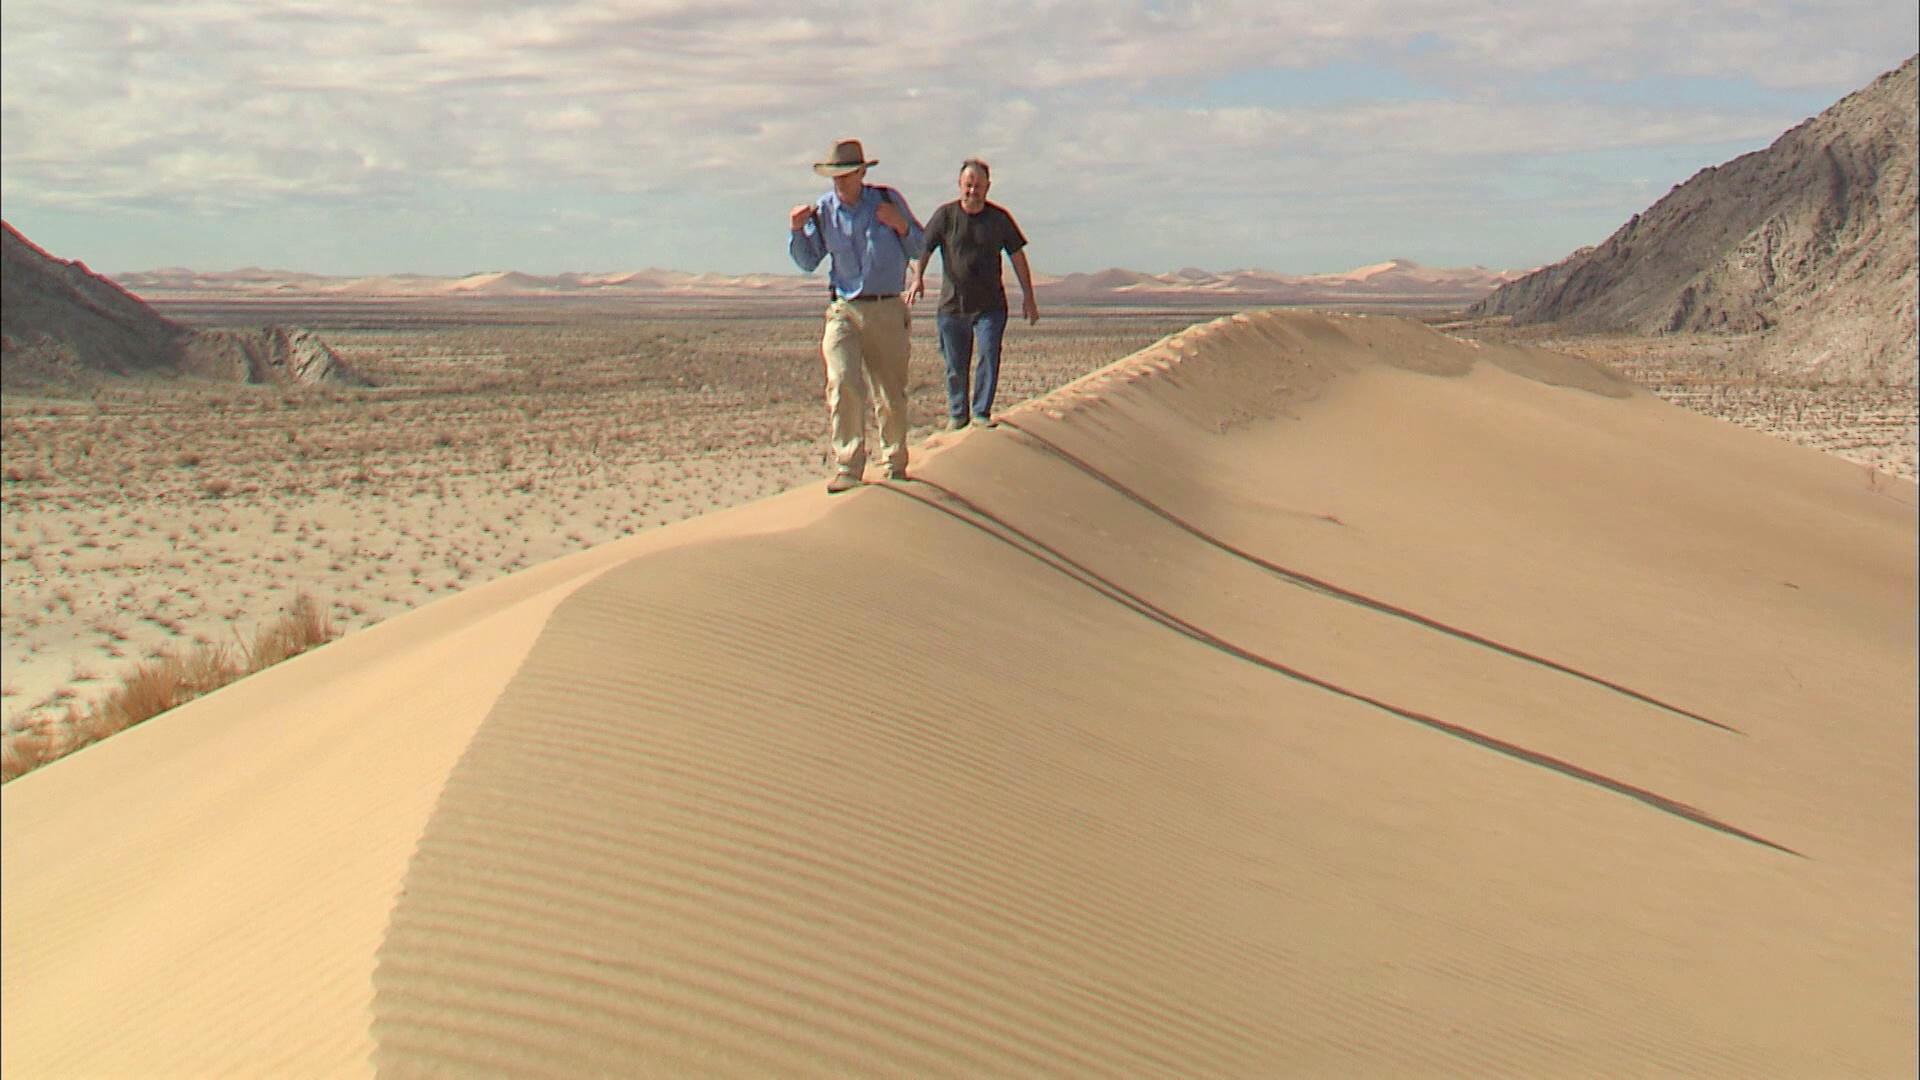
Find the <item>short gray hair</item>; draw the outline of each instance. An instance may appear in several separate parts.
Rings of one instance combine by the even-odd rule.
[[[984,180],[991,180],[989,165],[984,161],[977,158],[969,158],[962,162],[959,173],[963,174],[970,169],[976,170]]]

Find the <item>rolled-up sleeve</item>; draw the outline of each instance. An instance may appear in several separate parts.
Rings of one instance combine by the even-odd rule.
[[[903,250],[908,260],[916,259],[924,252],[926,239],[923,227],[908,207],[904,199],[896,193],[896,198],[900,198],[900,206],[908,223],[908,232],[902,239]]]
[[[817,221],[810,220],[798,231],[790,230],[789,253],[795,264],[802,270],[811,273],[825,257],[826,249]]]

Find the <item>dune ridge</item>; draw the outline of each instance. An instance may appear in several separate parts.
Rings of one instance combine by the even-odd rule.
[[[164,1059],[176,1074],[284,1067],[313,1072],[740,1075],[1889,1074],[1914,1068],[1916,546],[1912,484],[1869,488],[1847,464],[1670,407],[1594,366],[1531,349],[1460,342],[1398,319],[1262,312],[1197,327],[1009,413],[1002,428],[930,439],[909,482],[828,498],[811,488],[599,549],[457,597],[292,662],[0,789],[5,805],[5,1068],[60,1075]],[[429,708],[432,752],[397,753],[368,778],[329,758],[326,791],[272,799],[238,781],[216,807],[183,782],[242,730],[265,746],[396,725],[377,697],[400,686],[428,699],[459,684],[459,698]],[[237,850],[229,821],[245,814],[261,856],[211,911],[182,913],[168,888],[206,873],[205,842],[165,849],[191,822]],[[271,856],[332,832],[331,807],[350,813],[364,850],[323,874]],[[157,761],[178,789],[143,786],[80,832],[87,795]],[[219,929],[231,918],[286,959],[254,971]],[[185,1014],[268,1016],[252,1032],[182,1035]],[[139,930],[168,966],[113,959],[102,943]],[[456,647],[490,658],[477,681],[446,660]],[[72,1038],[79,1001],[96,1001],[91,1042]],[[105,824],[142,806],[172,826]],[[261,747],[224,760],[243,774]]]

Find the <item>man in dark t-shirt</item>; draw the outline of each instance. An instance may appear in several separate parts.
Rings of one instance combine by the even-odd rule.
[[[946,367],[950,423],[955,431],[973,425],[988,425],[997,386],[1002,341],[1008,317],[1008,301],[1003,285],[1001,253],[1006,251],[1023,291],[1023,316],[1031,323],[1037,322],[1039,314],[1025,251],[1026,239],[1007,210],[985,200],[991,179],[986,162],[971,158],[962,164],[958,182],[961,198],[938,207],[924,227],[925,244],[906,290],[910,305],[924,295],[924,273],[934,250],[942,252],[943,282],[937,316],[938,333]],[[977,345],[978,364],[972,364]]]

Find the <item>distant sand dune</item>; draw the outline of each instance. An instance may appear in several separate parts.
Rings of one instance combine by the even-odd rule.
[[[126,1072],[907,1075],[1910,1074],[1915,1066],[1915,488],[1867,486],[1854,466],[1666,406],[1597,368],[1536,351],[1464,344],[1398,319],[1242,316],[1189,331],[916,458],[917,482],[828,498],[812,488],[588,552],[444,601],[288,663],[4,788],[4,1066],[9,1076]]]

